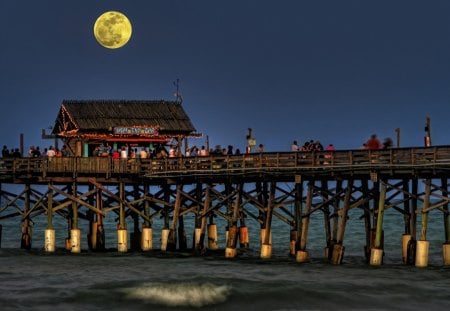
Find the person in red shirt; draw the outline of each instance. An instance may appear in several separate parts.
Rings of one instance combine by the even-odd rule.
[[[367,149],[372,150],[381,149],[382,145],[376,134],[372,134],[368,141],[366,143]]]

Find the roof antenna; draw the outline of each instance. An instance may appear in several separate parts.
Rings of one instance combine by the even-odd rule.
[[[174,83],[173,81],[173,83],[176,88],[176,93],[174,95],[176,98],[175,102],[181,104],[183,100],[182,96],[179,90],[179,84],[180,80],[178,77]]]

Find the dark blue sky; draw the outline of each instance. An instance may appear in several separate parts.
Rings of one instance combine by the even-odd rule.
[[[62,1],[58,0],[2,0],[0,4],[2,37],[0,59],[1,145],[18,146],[20,132],[25,134],[25,149],[31,144],[45,147],[53,142],[40,140],[41,130],[53,125],[62,99],[174,99],[173,80],[180,79],[184,106],[198,131],[209,135],[210,144],[233,145],[244,149],[247,128],[252,127],[258,143],[264,143],[268,151],[289,150],[292,140],[318,139],[325,145],[332,143],[338,148],[357,148],[374,132],[382,138],[389,136],[395,140],[395,128],[401,128],[401,146],[423,146],[425,117],[430,115],[433,144],[450,144],[450,0],[379,0],[375,1],[323,0],[310,1],[294,0],[231,0],[223,1],[201,0],[135,0],[131,1],[99,0]],[[133,24],[133,36],[125,47],[115,50],[104,49],[93,37],[93,24],[98,16],[108,10],[116,10],[126,14]],[[200,145],[205,141],[201,139],[190,143]]]

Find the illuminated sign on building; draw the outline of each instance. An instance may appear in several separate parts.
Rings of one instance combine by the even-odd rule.
[[[113,134],[116,135],[126,135],[147,136],[157,136],[158,134],[158,129],[154,127],[135,127],[137,126],[131,127],[124,127],[118,126],[120,127],[114,127],[113,130]]]

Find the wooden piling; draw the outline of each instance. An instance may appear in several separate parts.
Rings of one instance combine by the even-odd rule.
[[[176,250],[177,242],[177,227],[181,205],[181,197],[182,185],[177,183],[176,188],[176,196],[175,200],[174,207],[172,222],[172,226],[170,230],[168,238],[167,249],[170,251],[174,251]]]
[[[290,250],[290,255],[295,257],[297,252],[300,248],[300,240],[299,238],[301,230],[302,224],[302,207],[303,186],[302,179],[301,175],[295,175],[294,196],[294,227],[291,231],[290,239],[291,243]]]
[[[386,193],[386,183],[382,181],[381,184],[381,189],[379,197],[378,207],[377,214],[377,219],[376,234],[375,238],[374,245],[371,250],[370,264],[375,266],[382,265],[383,255],[382,239],[383,229],[383,223],[384,209]]]
[[[309,180],[308,185],[307,194],[305,206],[305,214],[302,220],[302,225],[299,238],[300,242],[299,249],[296,253],[296,261],[300,263],[309,262],[309,254],[306,248],[307,238],[310,219],[310,213],[312,206],[312,202],[314,187],[314,182],[310,181]]]
[[[425,193],[423,205],[421,212],[421,230],[420,239],[417,241],[416,252],[415,267],[428,267],[428,256],[429,242],[427,241],[428,213],[430,204],[431,184],[431,180],[426,178],[425,183]]]
[[[225,252],[225,258],[233,258],[237,255],[236,244],[237,246],[238,230],[237,225],[238,221],[242,192],[242,184],[238,184],[236,187],[236,191],[235,198],[230,225],[228,234],[226,247]]]
[[[445,240],[442,247],[443,247],[443,262],[444,266],[449,266],[450,264],[450,216],[449,211],[448,194],[449,196],[448,187],[448,183],[447,178],[442,178],[441,181],[442,195],[446,201],[446,202],[443,206],[443,219],[445,236]]]
[[[45,252],[49,252],[50,253],[55,252],[56,248],[55,231],[52,220],[53,218],[53,192],[51,188],[49,188],[47,195],[47,226],[45,232],[44,248]]]
[[[29,214],[31,206],[30,205],[30,199],[31,189],[30,184],[27,183],[25,186],[24,196],[25,195],[23,215],[22,217],[21,240],[21,248],[24,249],[31,249],[32,233],[32,228],[30,222],[30,216]]]
[[[363,205],[363,213],[365,229],[365,241],[366,243],[364,247],[364,252],[365,258],[368,263],[370,262],[371,253],[372,235],[372,228],[371,215],[370,202],[368,199]],[[365,179],[361,181],[361,185],[362,193],[364,197],[369,198],[371,197],[371,193],[369,191],[368,182],[369,181]]]
[[[324,253],[326,258],[330,258],[328,257],[331,252],[330,250],[332,246],[331,224],[330,223],[330,204],[331,203],[326,203],[324,207],[323,208],[324,222],[325,236],[325,240],[326,240]],[[321,180],[321,186],[324,194],[323,195],[323,200],[327,202],[328,200],[329,195],[328,194],[328,182],[325,180]]]
[[[94,237],[92,238],[95,238],[95,243],[93,243],[93,250],[100,251],[106,250],[105,249],[105,232],[103,222],[103,217],[104,217],[101,213],[103,207],[102,190],[97,188],[96,193],[96,207],[98,211],[98,213],[96,213],[96,220],[94,223],[95,233],[96,233]]]
[[[350,207],[350,202],[353,185],[353,179],[349,179],[347,183],[347,188],[345,194],[344,201],[344,205],[340,213],[340,220],[337,237],[336,243],[333,248],[333,252],[331,260],[332,263],[337,265],[342,263],[345,248],[343,245],[344,235],[348,216],[348,212]]]
[[[276,182],[272,180],[270,187],[269,201],[266,209],[265,218],[265,232],[264,237],[261,248],[261,259],[270,259],[272,255],[271,228],[273,209],[275,198]]]
[[[117,228],[117,246],[118,252],[123,253],[124,253],[128,251],[128,236],[126,224],[125,219],[125,209],[124,205],[125,195],[124,191],[125,191],[124,183],[120,181],[119,186],[119,222]]]

